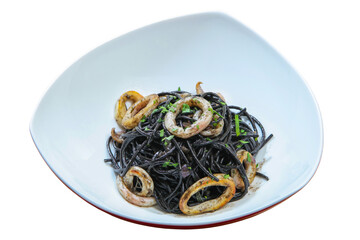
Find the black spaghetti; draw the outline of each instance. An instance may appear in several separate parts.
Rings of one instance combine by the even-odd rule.
[[[256,176],[268,180],[267,176],[258,172],[255,157],[261,148],[273,137],[272,133],[266,138],[266,132],[260,121],[248,113],[246,108],[228,105],[221,94],[210,92],[203,92],[199,82],[196,86],[197,94],[193,95],[182,90],[167,92],[163,92],[144,97],[134,91],[128,91],[121,96],[116,105],[115,117],[122,130],[118,133],[113,129],[106,144],[110,158],[104,161],[112,166],[117,176],[117,182],[120,193],[130,203],[140,206],[151,206],[156,204],[163,210],[170,213],[182,213],[190,215],[214,211],[223,206],[228,202],[239,200],[247,194],[250,185]],[[133,103],[128,109],[125,104],[128,101]]]

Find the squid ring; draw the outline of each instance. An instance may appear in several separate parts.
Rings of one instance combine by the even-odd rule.
[[[211,121],[213,115],[210,110],[212,109],[210,103],[205,99],[201,97],[187,97],[176,102],[176,108],[174,112],[171,111],[167,112],[164,119],[165,123],[165,127],[174,135],[181,138],[186,139],[195,135],[199,133],[207,127]],[[176,125],[176,116],[182,111],[182,107],[185,103],[190,106],[195,106],[201,109],[202,113],[198,120],[197,120],[187,128],[185,129]]]
[[[243,163],[244,161],[246,174],[250,184],[252,183],[255,177],[256,173],[256,162],[254,157],[247,151],[242,149],[238,151],[237,151],[236,155],[240,162]],[[244,183],[242,179],[238,170],[236,169],[231,169],[231,175],[233,178],[237,189],[244,189],[245,187]]]
[[[159,102],[159,96],[156,94],[151,94],[141,99],[131,106],[126,112],[122,120],[122,126],[126,128],[127,129],[131,129],[137,126],[141,119],[145,116],[145,117],[149,116],[154,109],[158,106]]]
[[[218,182],[213,180],[209,177],[205,177],[199,180],[189,187],[184,193],[181,198],[179,202],[179,207],[182,212],[187,215],[194,215],[214,211],[222,207],[232,199],[234,195],[236,190],[232,177],[224,178],[225,174],[214,174],[219,180]],[[227,187],[225,191],[218,198],[206,201],[200,204],[191,207],[187,205],[188,201],[191,197],[193,195],[202,189],[212,186],[223,186]]]
[[[132,204],[143,207],[148,207],[152,206],[156,204],[156,201],[154,197],[147,197],[139,196],[131,192],[127,187],[124,182],[122,178],[118,175],[116,179],[116,181],[117,187],[120,193],[125,200]]]
[[[139,196],[148,197],[152,195],[154,190],[154,185],[153,181],[151,177],[143,168],[136,166],[132,166],[128,171],[124,177],[123,180],[127,188],[132,190],[132,192]],[[142,184],[142,188],[140,193],[134,190],[133,182],[134,176],[138,177]]]
[[[126,106],[126,102],[128,101],[132,102],[132,105],[136,102],[143,98],[143,96],[137,92],[135,91],[128,91],[123,94],[120,97],[117,101],[115,107],[115,119],[117,123],[121,128],[122,124],[122,120],[127,110]]]
[[[222,132],[224,125],[224,120],[222,119],[214,126],[212,126],[210,125],[204,129],[204,130],[200,132],[201,135],[207,137],[214,137],[218,136]],[[198,120],[203,111],[199,110],[195,112],[193,118],[196,120]],[[214,115],[214,117],[217,121],[219,117],[218,115]]]
[[[222,132],[224,125],[224,120],[222,119],[214,126],[210,126],[210,125],[205,129],[201,132],[199,133],[203,136],[208,137],[213,137],[218,136]],[[214,115],[214,117],[217,121],[218,117],[219,119],[218,115]]]

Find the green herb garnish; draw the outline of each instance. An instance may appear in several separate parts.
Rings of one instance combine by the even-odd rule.
[[[176,110],[176,104],[171,104],[170,102],[171,106],[170,105],[169,109],[171,112],[175,112]]]
[[[171,141],[174,137],[174,135],[169,135],[171,136],[165,137],[160,141],[166,141],[164,140]]]
[[[145,131],[151,130],[147,127],[145,127]]]
[[[173,132],[177,132],[179,130],[177,128],[173,128],[172,131]]]
[[[225,118],[223,116],[216,111],[211,108],[209,108],[207,109],[213,113],[211,114],[215,114],[222,118]]]
[[[224,177],[224,179],[227,179],[231,176],[229,174],[225,174]]]
[[[164,135],[164,129],[162,129],[158,132],[161,132],[159,133],[160,137],[163,137]]]
[[[152,114],[156,113],[159,109],[154,109],[152,112]]]
[[[226,103],[221,101],[220,102],[221,105],[226,105]]]
[[[247,153],[247,161],[249,162],[253,161],[251,159],[250,153]]]
[[[162,166],[163,167],[171,166],[176,167],[178,166],[178,163],[173,163],[169,160],[165,162],[164,162]]]
[[[249,143],[248,141],[240,140],[239,141],[239,142],[244,144]]]
[[[181,91],[180,85],[178,88],[178,91]]]
[[[213,141],[208,137],[205,139],[208,141]]]
[[[237,115],[235,115],[235,124],[236,136],[239,136],[240,134],[240,129],[239,120],[239,116]]]
[[[229,145],[227,144],[224,145],[228,148],[229,148]]]
[[[196,128],[199,129],[200,129],[199,125],[196,125]]]
[[[182,107],[182,113],[190,113],[191,111],[190,106],[187,104],[183,104]]]
[[[145,122],[146,120],[146,116],[144,115],[140,121],[141,122]]]

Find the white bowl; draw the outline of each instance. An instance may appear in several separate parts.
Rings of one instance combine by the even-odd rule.
[[[223,14],[217,13],[206,13],[177,18],[154,24],[129,33],[115,39],[97,48],[80,59],[64,72],[49,89],[39,104],[30,125],[30,131],[35,144],[45,161],[58,178],[80,197],[96,207],[114,216],[130,221],[151,226],[175,228],[196,228],[214,226],[232,222],[250,217],[264,211],[281,202],[304,187],[314,174],[320,161],[323,143],[323,134],[321,116],[314,97],[304,81],[284,59],[262,39],[239,22]],[[218,211],[191,217],[165,213],[155,207],[145,208],[137,207],[126,202],[119,194],[115,184],[115,176],[112,169],[102,160],[108,157],[105,145],[111,128],[116,126],[113,115],[115,101],[126,90],[135,90],[144,95],[169,90],[176,90],[180,85],[183,90],[195,91],[194,86],[197,81],[204,82],[203,88],[209,91],[221,92],[229,104],[247,107],[248,111],[261,121],[268,133],[273,133],[275,137],[269,143],[266,150],[266,161],[261,171],[270,177],[270,181],[262,182],[258,189],[241,200],[230,203]]]

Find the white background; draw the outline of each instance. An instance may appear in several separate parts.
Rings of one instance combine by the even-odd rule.
[[[204,239],[311,239],[328,237],[350,239],[359,238],[359,174],[360,160],[358,156],[359,131],[360,31],[360,8],[355,1],[259,1],[209,1],[197,0],[167,1],[154,0],[130,1],[6,1],[0,1],[0,110],[1,114],[0,135],[0,215],[0,239],[61,239],[65,238],[92,239],[138,239],[181,239],[185,238]],[[239,20],[264,38],[288,60],[309,84],[317,99],[323,116],[325,144],[321,163],[314,177],[305,188],[283,203],[268,211],[251,219],[216,228],[184,231],[153,228],[138,225],[115,218],[91,206],[74,194],[56,178],[46,165],[37,151],[30,137],[28,126],[37,104],[47,89],[66,68],[79,58],[96,47],[127,32],[158,21],[184,15],[207,11],[221,11]]]

